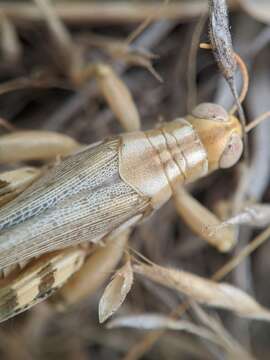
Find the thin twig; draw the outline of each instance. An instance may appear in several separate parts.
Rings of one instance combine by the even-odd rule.
[[[259,116],[254,120],[247,125],[246,127],[246,131],[247,133],[258,126],[261,123],[270,117],[270,111],[268,111]]]
[[[240,251],[240,253],[233,258],[228,262],[213,275],[212,279],[218,281],[222,279],[226,276],[235,268],[248,256],[253,252],[267,240],[269,239],[270,235],[270,228],[269,226],[266,230],[261,233],[256,237],[245,247]]]
[[[122,23],[139,22],[144,20],[156,12],[155,20],[165,19],[176,20],[187,20],[198,17],[202,13],[207,13],[207,4],[204,2],[174,2],[168,5],[162,12],[156,13],[157,6],[157,2],[151,3],[125,2],[119,1],[93,2],[77,1],[73,3],[69,2],[55,3],[55,10],[57,15],[66,22],[71,23],[88,23],[102,24],[107,23]],[[1,1],[0,7],[0,11],[3,11],[10,20],[16,23],[21,23],[37,21],[42,21],[43,17],[36,7],[28,2],[11,1]],[[237,1],[231,0],[230,2],[231,8],[237,9],[239,5]]]
[[[158,17],[158,14],[162,14],[164,10],[168,6],[169,2],[169,0],[165,0],[161,6],[156,8],[156,11],[144,20],[127,38],[126,41],[127,45],[129,45],[148,27],[156,18],[157,15]]]
[[[188,64],[187,77],[187,106],[188,112],[191,112],[194,107],[197,103],[197,90],[196,79],[197,55],[199,47],[200,38],[207,19],[207,17],[204,13],[200,18],[200,19],[197,23],[193,32],[189,54]]]

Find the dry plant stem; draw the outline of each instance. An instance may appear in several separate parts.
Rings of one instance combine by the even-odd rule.
[[[4,14],[0,12],[1,28],[1,48],[2,56],[6,61],[10,62],[14,62],[16,63],[20,58],[22,54],[22,50],[18,36],[15,27]]]
[[[98,24],[111,23],[126,23],[142,21],[155,13],[154,20],[165,19],[175,19],[188,20],[196,17],[203,13],[207,13],[207,4],[204,2],[181,2],[171,3],[164,7],[163,12],[157,12],[157,3],[152,3],[122,2],[122,1],[92,2],[77,1],[73,3],[56,3],[55,8],[56,15],[66,22],[71,23],[94,23]],[[28,2],[2,1],[0,7],[0,11],[3,11],[14,23],[21,23],[37,21],[42,21],[43,17],[35,6]],[[232,0],[229,2],[232,9],[238,8],[238,1]]]
[[[200,305],[193,301],[190,301],[190,305],[200,321],[205,326],[211,330],[217,336],[228,353],[228,356],[234,359],[244,359],[255,360],[247,351],[247,350],[242,347],[223,326],[221,322],[217,320],[214,316],[210,316]]]
[[[54,8],[50,2],[50,0],[34,0],[44,16],[45,20],[55,42],[59,50],[60,57],[67,75],[71,78],[73,82],[73,78],[80,69],[82,62],[81,55],[79,51],[73,43],[71,36],[64,24],[60,19],[56,13]]]
[[[270,222],[270,206],[267,204],[252,204],[245,207],[238,213],[234,216],[229,218],[219,225],[217,225],[215,231],[227,226],[240,225],[246,225],[254,227],[267,227]]]
[[[5,128],[3,129],[10,131],[8,132],[12,132],[18,130],[16,127],[7,120],[2,118],[0,118],[0,127]]]
[[[269,239],[270,235],[270,227],[268,227],[268,228],[253,239],[251,243],[250,243],[244,248],[240,251],[240,253],[233,258],[228,262],[213,275],[212,279],[216,281],[218,281],[222,279],[226,276],[236,267],[248,256],[253,252],[266,241]]]
[[[72,49],[73,45],[72,40],[69,33],[65,27],[59,19],[50,2],[50,0],[34,0],[37,6],[41,11],[44,15],[47,21],[47,23],[51,31],[52,32],[59,43],[62,46],[67,49]]]
[[[13,91],[30,88],[51,88],[55,87],[60,88],[67,89],[67,86],[61,82],[54,79],[31,78],[21,77],[16,79],[7,81],[0,84],[0,95],[2,95]]]
[[[236,170],[237,170],[238,181],[236,190],[235,191],[233,195],[231,200],[232,204],[231,215],[236,215],[242,208],[244,203],[247,196],[247,189],[249,182],[249,176],[248,178],[249,168],[246,162],[242,161],[238,166]]]
[[[249,170],[249,185],[247,189],[248,196],[255,200],[257,202],[261,201],[261,199],[269,184],[270,172],[270,144],[269,139],[270,125],[270,121],[265,121],[256,129],[253,135],[253,155]],[[257,118],[262,112],[267,112],[269,109],[269,99],[268,95],[269,87],[269,78],[264,75],[269,66],[268,61],[265,57],[260,57],[258,67],[257,65],[253,75],[254,79],[250,87],[246,105],[251,116],[251,118]]]
[[[170,0],[164,0],[160,7],[156,7],[156,11],[152,14],[149,14],[149,15],[133,32],[127,37],[126,41],[127,45],[129,45],[146,29],[155,19],[161,15],[162,16],[164,10],[168,5]]]
[[[188,66],[187,75],[187,90],[188,94],[187,99],[187,108],[189,112],[192,110],[197,103],[197,93],[196,74],[197,60],[198,47],[200,40],[201,35],[207,19],[207,15],[201,15],[200,19],[197,23],[193,32],[189,54]]]
[[[152,22],[153,21],[151,15],[150,17],[145,19],[134,31],[129,34],[126,40],[126,44],[129,45],[147,28]]]
[[[235,257],[228,262],[214,274],[211,278],[213,280],[218,281],[222,279],[226,276],[236,267],[248,256],[253,252],[267,240],[269,239],[270,235],[270,226],[265,231],[260,234],[249,244]],[[146,335],[143,339],[137,343],[130,349],[128,353],[122,360],[137,360],[151,348],[154,344],[165,332],[164,330],[159,330],[150,333]],[[183,315],[190,306],[190,304],[187,300],[186,302],[180,304],[169,316],[173,318],[176,318]]]
[[[246,126],[246,131],[247,133],[256,127],[262,122],[268,118],[270,117],[270,111],[268,111],[264,113],[258,117]]]
[[[153,14],[149,14],[149,16],[127,37],[126,41],[127,45],[129,45],[146,29],[156,18],[160,16],[163,18],[162,15],[164,11],[169,4],[170,0],[163,0],[163,2],[159,5],[161,6],[157,6],[156,10]]]

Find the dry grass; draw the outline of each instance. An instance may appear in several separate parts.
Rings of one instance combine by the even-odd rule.
[[[84,287],[79,304],[74,304],[73,297],[65,298],[65,288],[49,303],[43,303],[0,326],[0,356],[2,360],[21,359],[117,359],[214,359],[226,356],[231,359],[268,359],[269,350],[269,321],[270,298],[267,285],[268,281],[270,245],[265,243],[270,236],[269,227],[259,236],[253,227],[269,225],[268,205],[248,205],[220,228],[244,223],[249,225],[249,231],[239,231],[237,250],[227,255],[221,254],[193,233],[176,212],[172,201],[129,235],[129,253],[126,247],[127,235],[117,243],[110,243],[90,256],[88,266],[91,277],[84,275]],[[171,19],[173,6],[184,7],[186,12],[174,12],[173,20],[160,20],[141,27],[141,31],[137,34],[134,13],[125,18],[121,13],[113,17],[114,6],[111,2],[111,16],[99,12],[98,25],[90,21],[80,23],[75,12],[73,19],[70,6],[80,7],[80,3],[58,7],[56,12],[48,6],[48,2],[39,0],[40,11],[32,4],[0,3],[0,9],[6,10],[1,29],[0,87],[1,99],[0,116],[18,129],[57,131],[76,140],[75,145],[95,142],[109,135],[119,133],[124,128],[138,128],[140,119],[144,130],[154,127],[160,119],[170,120],[185,114],[196,94],[197,101],[222,101],[228,110],[232,106],[231,96],[218,71],[210,52],[195,51],[194,42],[199,43],[198,32],[202,31],[201,41],[207,41],[207,27],[197,17],[206,4],[202,2],[168,5],[167,16]],[[244,103],[247,118],[253,118],[269,108],[269,95],[261,89],[267,89],[269,76],[268,49],[258,47],[255,55],[249,40],[260,36],[261,25],[239,8],[232,15],[232,36],[235,50],[244,57],[251,75],[251,94]],[[260,126],[265,130],[255,131],[251,148],[251,163],[246,173],[245,194],[258,204],[269,201],[270,162],[265,160],[270,158],[269,139],[263,135],[269,132],[269,125],[266,121]],[[190,186],[189,191],[209,209],[217,209],[224,200],[230,206],[238,194],[240,181],[239,170],[235,169],[216,173]],[[112,65],[110,82],[105,83],[102,72],[96,73],[98,81],[85,75],[86,66],[95,64]],[[100,320],[104,321],[117,310],[117,316],[106,326],[99,324],[98,303]],[[1,171],[14,170],[18,165],[9,163],[2,166]],[[60,298],[65,307],[63,312],[57,312],[55,304]],[[39,162],[21,160],[20,165],[40,166]],[[125,111],[116,103],[124,98],[127,107]],[[162,80],[162,84],[153,76],[152,65]],[[113,99],[108,91],[108,86],[117,90]],[[0,128],[3,136],[14,128]],[[76,294],[76,276],[70,286]],[[238,317],[268,320],[259,322]],[[61,19],[68,20],[68,27],[63,26]],[[197,303],[208,306],[207,313]],[[91,295],[85,297],[88,283]],[[220,231],[219,224],[209,231]],[[125,257],[114,271],[123,253]],[[146,18],[139,12],[136,19]],[[117,104],[112,110],[106,104]],[[216,283],[226,277],[226,283]],[[129,122],[124,122],[129,111]]]

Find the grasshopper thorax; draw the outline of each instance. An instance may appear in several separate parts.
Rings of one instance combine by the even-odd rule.
[[[206,175],[216,169],[230,167],[238,161],[242,153],[243,149],[241,126],[237,118],[228,114],[221,106],[205,103],[196,107],[192,114],[183,119],[177,119],[171,122],[162,123],[158,128],[144,132],[135,132],[121,135],[121,145],[119,151],[119,169],[120,177],[127,183],[143,195],[149,197],[153,208],[157,209],[168,200],[178,185],[191,182]]]
[[[121,135],[122,141],[119,154],[120,159],[119,164],[119,171],[122,179],[142,194],[149,197],[153,208],[156,209],[169,199],[174,191],[176,186],[193,181],[207,174],[208,168],[207,154],[201,141],[196,131],[188,121],[184,119],[177,119],[173,121],[162,123],[158,128],[142,132],[135,132]]]
[[[210,103],[202,103],[193,110],[191,115],[187,116],[187,120],[192,124],[203,144],[207,153],[208,159],[208,170],[211,172],[219,168],[228,168],[237,163],[243,152],[242,128],[238,119],[235,116],[228,114],[222,106]]]

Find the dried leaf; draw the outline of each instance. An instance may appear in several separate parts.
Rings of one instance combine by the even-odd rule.
[[[158,283],[176,290],[190,297],[197,302],[210,306],[221,308],[233,311],[238,315],[244,317],[270,321],[270,312],[259,304],[251,297],[240,289],[226,283],[219,283],[206,279],[200,277],[184,271],[180,271],[155,265],[134,265],[134,271],[141,274]]]
[[[116,273],[112,280],[107,286],[100,300],[99,305],[99,320],[101,324],[108,319],[113,313],[117,311],[124,301],[131,288],[133,281],[133,270],[131,266],[130,260],[128,260]]]

